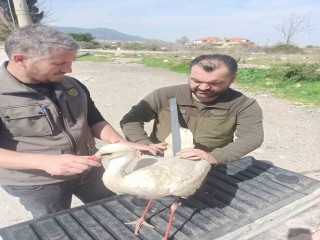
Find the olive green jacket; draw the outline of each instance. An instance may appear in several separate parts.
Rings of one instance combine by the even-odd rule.
[[[262,110],[255,100],[247,97],[241,93],[230,88],[215,101],[209,104],[199,103],[193,99],[189,85],[181,85],[166,87],[158,89],[149,94],[130,110],[123,118],[120,123],[124,134],[130,141],[146,144],[161,142],[171,133],[171,123],[169,101],[170,98],[176,98],[178,106],[179,116],[179,122],[181,126],[190,129],[193,134],[195,147],[211,153],[219,163],[222,163],[238,159],[242,157],[260,146],[263,141]],[[153,130],[150,136],[144,131],[144,122],[148,122],[154,119],[154,123]]]
[[[59,106],[56,105],[51,99],[21,83],[16,79],[7,71],[5,62],[0,69],[0,148],[20,152],[30,153],[59,154],[92,155],[95,151],[95,141],[87,122],[87,97],[85,92],[75,79],[66,76],[61,82],[54,84],[55,92]],[[72,176],[51,176],[47,172],[39,170],[16,170],[0,168],[0,185],[36,185],[46,184],[63,181],[77,177],[76,175]]]

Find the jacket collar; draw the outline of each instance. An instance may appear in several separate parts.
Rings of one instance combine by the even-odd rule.
[[[1,83],[0,93],[7,95],[23,93],[36,93],[38,92],[22,83],[10,73],[7,69],[8,61],[6,61],[1,65],[0,70],[0,79]],[[59,90],[66,91],[73,88],[74,86],[70,83],[71,82],[66,80],[66,76],[64,79],[58,83],[54,84],[54,89]]]

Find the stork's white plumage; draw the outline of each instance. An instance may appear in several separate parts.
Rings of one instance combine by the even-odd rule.
[[[168,196],[186,197],[192,195],[200,187],[208,172],[211,166],[208,162],[204,160],[194,161],[169,157],[165,158],[147,157],[139,160],[138,165],[144,165],[144,166],[126,174],[126,168],[135,157],[136,153],[135,149],[128,145],[122,144],[111,144],[102,147],[96,154],[96,156],[108,159],[111,159],[107,167],[103,177],[104,184],[112,191],[119,194],[129,194],[139,196],[145,198],[158,198]],[[137,234],[139,229],[142,224],[146,224],[142,218],[137,222],[135,234]]]
[[[195,146],[193,142],[193,136],[192,132],[188,129],[180,127],[180,135],[181,145],[181,149],[190,148],[194,148]],[[167,157],[173,156],[173,152],[172,145],[173,147],[172,137],[172,133],[170,133],[165,140],[165,141],[167,144],[167,148],[164,152],[164,156]]]

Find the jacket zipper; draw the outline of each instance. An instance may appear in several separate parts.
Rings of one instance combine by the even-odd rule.
[[[77,144],[75,138],[68,129],[66,124],[64,120],[60,104],[59,107],[56,105],[54,101],[50,99],[51,103],[52,102],[56,109],[58,113],[58,117],[59,117],[62,129],[65,134],[69,140],[69,141],[71,145],[72,151],[74,155],[80,155],[77,150]],[[57,100],[58,100],[62,93],[58,93],[60,94],[56,96]]]

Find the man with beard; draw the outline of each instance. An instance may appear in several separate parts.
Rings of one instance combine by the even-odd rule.
[[[15,31],[6,39],[5,48],[9,61],[4,62],[0,68],[0,185],[8,193],[19,198],[20,202],[35,218],[67,209],[71,206],[72,194],[76,196],[85,203],[96,201],[114,195],[102,182],[104,171],[99,159],[91,157],[97,150],[95,146],[95,137],[108,143],[125,143],[139,150],[148,151],[155,154],[156,150],[149,146],[127,142],[104,118],[98,110],[90,96],[89,90],[78,80],[64,74],[72,73],[72,64],[76,59],[77,50],[81,47],[73,38],[55,29],[39,24],[21,27]]]
[[[186,148],[177,153],[177,157],[193,160],[203,159],[214,165],[238,159],[242,157],[260,146],[263,141],[262,111],[256,100],[249,98],[241,93],[230,88],[230,85],[236,80],[237,62],[231,56],[219,54],[213,54],[211,55],[202,55],[194,59],[191,63],[189,69],[189,84],[179,85],[161,88],[154,91],[148,95],[130,110],[122,119],[120,123],[123,131],[128,140],[138,143],[146,144],[155,147],[160,155],[164,153],[163,152],[167,147],[165,140],[171,132],[171,123],[169,99],[176,98],[178,108],[179,122],[181,127],[189,129],[193,135],[194,148]],[[150,136],[144,131],[144,122],[148,122],[154,120],[153,130]]]

